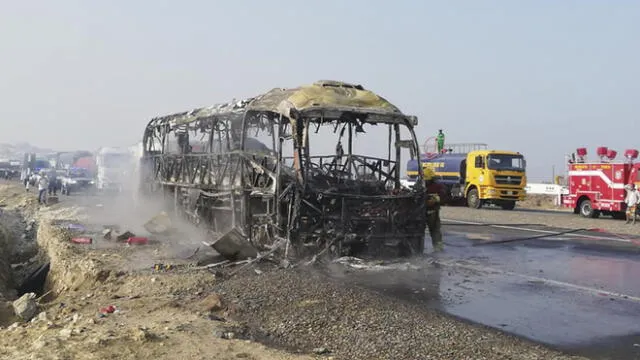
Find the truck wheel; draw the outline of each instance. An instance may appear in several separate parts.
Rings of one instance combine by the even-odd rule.
[[[581,202],[579,207],[580,209],[580,215],[587,218],[596,218],[600,215],[598,211],[593,209],[591,201],[588,199],[586,199]]]
[[[516,204],[516,202],[514,201],[506,201],[501,204],[501,208],[504,210],[512,210],[515,208]]]
[[[482,206],[482,201],[479,197],[478,190],[474,188],[469,191],[467,197],[467,201],[468,207],[476,209],[480,209]]]

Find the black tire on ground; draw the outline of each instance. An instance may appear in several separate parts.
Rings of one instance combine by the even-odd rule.
[[[580,215],[586,218],[596,218],[600,215],[599,211],[593,209],[591,201],[589,199],[585,199],[580,202],[579,209],[579,211]]]
[[[513,210],[516,206],[516,201],[506,201],[501,204],[501,208],[504,210]]]
[[[476,209],[480,209],[482,206],[482,201],[479,197],[478,190],[474,188],[469,191],[467,197],[467,203],[468,207]]]

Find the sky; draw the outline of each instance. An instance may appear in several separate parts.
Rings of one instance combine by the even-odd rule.
[[[0,142],[27,142],[44,147],[67,150],[130,145],[140,141],[145,125],[153,117],[260,94],[275,87],[293,87],[325,78],[358,83],[390,100],[404,112],[420,118],[416,133],[421,143],[443,128],[449,143],[472,142],[487,143],[490,148],[522,152],[527,159],[529,181],[551,180],[553,166],[557,174],[564,170],[564,155],[584,146],[594,155],[596,146],[608,146],[622,153],[625,148],[640,148],[640,1],[550,0],[509,1],[347,0],[300,1],[286,0],[181,1],[145,0],[132,1],[34,0],[27,2],[0,0]],[[374,138],[369,145],[374,149],[378,143]]]

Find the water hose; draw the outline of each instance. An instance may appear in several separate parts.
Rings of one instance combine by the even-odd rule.
[[[475,243],[471,246],[480,246],[498,244],[508,243],[512,242],[529,240],[538,239],[556,236],[573,233],[581,231],[589,231],[592,229],[582,228],[574,229],[555,233],[538,235],[536,236],[524,237],[516,238],[501,240],[487,242],[481,243]]]
[[[623,236],[622,235],[608,232],[603,229],[599,228],[580,228],[574,229],[552,233],[543,234],[534,236],[514,238],[480,243],[475,243],[470,246],[480,246],[507,243],[545,238],[568,234],[584,231],[604,233],[614,236],[618,238],[629,242],[635,245],[640,245],[640,239]],[[446,245],[456,247],[467,247],[466,245],[462,245],[447,243],[445,242]],[[490,226],[493,224],[482,224],[486,226]],[[508,224],[507,226],[515,226],[515,224]],[[501,226],[499,225],[492,225],[495,226]]]
[[[496,223],[477,223],[479,224],[471,223],[464,223],[446,222],[442,222],[442,225],[459,226],[468,226],[479,227],[483,226],[496,227],[504,226],[502,227],[512,227],[537,226],[548,227],[548,225],[543,224],[521,223],[502,223],[504,224]]]
[[[632,238],[633,237],[624,236],[620,234],[614,233],[609,232],[601,228],[593,228],[595,229],[590,229],[590,231],[602,233],[606,233],[622,240],[628,241],[634,244],[635,245],[640,245],[640,239],[636,237]]]

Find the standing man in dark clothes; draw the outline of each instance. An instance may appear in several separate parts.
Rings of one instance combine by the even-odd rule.
[[[446,188],[435,180],[435,172],[430,168],[424,168],[424,176],[427,196],[426,205],[427,224],[432,241],[432,243],[435,253],[444,250],[443,238],[442,238],[440,214],[440,209],[442,201],[446,199]]]

